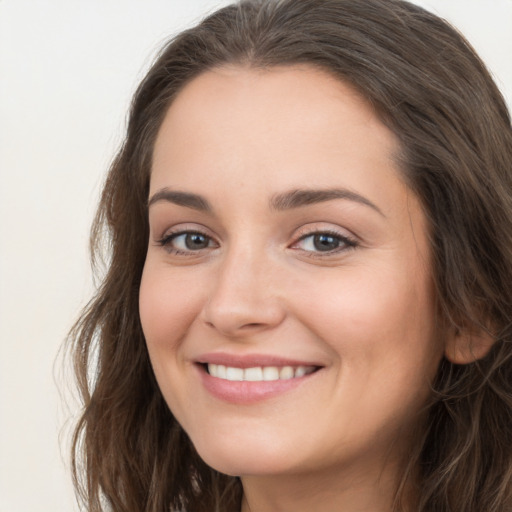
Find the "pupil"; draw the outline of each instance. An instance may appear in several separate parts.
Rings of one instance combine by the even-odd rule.
[[[206,248],[208,245],[208,238],[201,234],[189,234],[186,236],[185,243],[187,248],[194,250]]]
[[[329,235],[324,234],[314,235],[314,244],[315,248],[319,251],[327,251],[335,249],[339,247],[340,241],[336,237]]]

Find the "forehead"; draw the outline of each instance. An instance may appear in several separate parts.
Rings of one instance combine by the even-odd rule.
[[[312,107],[321,112],[325,106],[332,107],[332,102],[341,101],[338,107],[344,104],[358,110],[358,116],[366,116],[366,121],[374,121],[375,114],[371,106],[354,87],[318,67],[307,65],[278,66],[270,68],[258,68],[231,65],[214,68],[201,74],[184,87],[182,91],[178,94],[171,107],[174,116],[178,116],[185,109],[187,116],[196,110],[213,109],[222,101],[228,99],[233,108],[238,108],[249,99],[255,105],[279,106],[278,113],[282,116],[282,111],[292,105],[298,116],[304,113],[311,114]],[[346,108],[345,113],[349,113],[350,109]]]
[[[208,71],[196,78],[181,91],[170,107],[158,134],[154,149],[153,170],[187,159],[191,165],[209,153],[220,155],[222,149],[228,152],[233,160],[242,150],[244,155],[253,157],[255,164],[265,159],[265,148],[279,147],[283,158],[315,146],[319,153],[342,152],[348,158],[356,154],[356,143],[366,138],[365,156],[381,160],[384,153],[390,160],[398,146],[396,139],[377,117],[372,107],[354,88],[323,71],[310,66],[274,67],[268,70],[236,67],[223,67]],[[195,147],[200,147],[201,151],[190,151]]]
[[[162,188],[175,186],[205,194],[211,193],[218,185],[238,187],[239,194],[244,190],[266,196],[293,188],[317,188],[342,187],[357,191],[382,203],[397,203],[389,194],[403,194],[405,187],[399,175],[394,157],[398,149],[397,138],[380,120],[369,103],[351,86],[323,71],[310,66],[290,66],[262,70],[238,67],[224,67],[208,71],[196,78],[182,90],[170,107],[158,134],[154,150],[150,195]]]
[[[325,128],[326,124],[342,120],[354,127],[360,126],[373,131],[373,135],[382,139],[386,138],[390,146],[396,143],[392,134],[383,126],[371,105],[353,87],[328,73],[312,66],[303,65],[264,69],[230,66],[215,68],[201,74],[184,87],[171,104],[160,132],[170,130],[173,123],[183,129],[193,124],[196,131],[208,127],[208,121],[216,121],[218,129],[217,134],[222,135],[222,128],[232,127],[237,120],[242,120],[244,127],[250,126],[254,133],[264,123],[264,132],[270,136],[289,122],[290,134],[299,132],[304,129]],[[345,139],[351,135],[348,131],[343,134]]]

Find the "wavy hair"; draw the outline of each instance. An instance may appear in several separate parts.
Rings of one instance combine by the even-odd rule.
[[[152,371],[139,319],[138,293],[148,240],[147,200],[154,140],[168,108],[178,93],[200,73],[227,64],[264,68],[300,64],[313,65],[354,86],[400,140],[400,165],[404,181],[419,198],[428,221],[437,295],[442,315],[450,329],[484,331],[496,341],[486,357],[464,366],[442,360],[434,383],[424,431],[419,434],[402,482],[415,470],[420,473],[418,512],[504,512],[512,510],[512,132],[508,108],[490,75],[467,41],[448,23],[421,8],[401,0],[245,0],[217,11],[198,25],[178,35],[165,46],[137,90],[132,103],[126,137],[110,168],[90,237],[93,262],[105,257],[105,268],[97,292],[68,336],[84,409],[73,437],[73,471],[77,494],[90,512],[239,511],[242,490],[240,480],[216,472],[202,461],[163,400]],[[397,492],[395,510],[402,510],[403,485]]]

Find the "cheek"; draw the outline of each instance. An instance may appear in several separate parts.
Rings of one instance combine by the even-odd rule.
[[[403,373],[402,378],[417,371],[431,379],[442,354],[442,347],[436,334],[434,289],[430,279],[422,268],[412,268],[407,273],[390,265],[372,269],[366,266],[359,271],[355,268],[329,280],[312,282],[300,296],[307,297],[302,310],[309,312],[301,317],[310,319],[310,328],[316,332],[319,338],[327,341],[344,368],[360,375],[366,374],[369,379],[386,372]]]
[[[139,295],[139,310],[142,327],[153,371],[163,396],[176,418],[181,419],[187,417],[187,383],[183,380],[182,375],[187,363],[183,351],[183,340],[200,311],[203,298],[200,292],[201,288],[192,284],[189,279],[181,279],[170,272],[168,267],[162,267],[149,261],[144,268]]]
[[[339,379],[334,393],[343,410],[356,411],[353,427],[356,431],[367,432],[373,429],[372,436],[398,431],[415,421],[416,416],[428,399],[430,392],[430,384],[435,376],[443,350],[436,334],[433,290],[428,279],[400,279],[395,272],[392,276],[382,271],[377,274],[367,273],[367,279],[345,280],[345,291],[321,308],[317,307],[314,312],[320,336],[329,342],[339,362]],[[333,425],[338,420],[335,414],[332,419]]]
[[[198,292],[199,288],[188,280],[173,278],[170,272],[161,271],[157,265],[148,262],[144,268],[139,295],[139,308],[142,327],[150,355],[156,351],[173,351],[178,348],[180,339],[197,316],[202,298]]]

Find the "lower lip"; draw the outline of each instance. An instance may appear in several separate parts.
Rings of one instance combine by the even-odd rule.
[[[300,377],[283,380],[265,381],[231,381],[224,379],[211,376],[204,368],[203,366],[199,365],[199,369],[203,384],[207,391],[215,397],[223,401],[235,404],[250,404],[273,398],[296,388],[312,378],[319,371]]]

